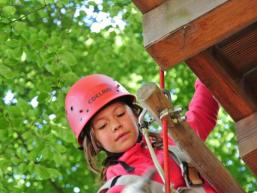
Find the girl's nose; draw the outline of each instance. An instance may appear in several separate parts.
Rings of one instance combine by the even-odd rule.
[[[113,132],[117,130],[121,127],[121,125],[119,121],[120,120],[114,119],[113,120],[111,124],[112,124],[112,130]]]

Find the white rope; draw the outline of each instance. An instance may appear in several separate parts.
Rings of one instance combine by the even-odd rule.
[[[148,129],[146,128],[142,128],[142,132],[145,138],[147,146],[149,150],[151,157],[156,168],[163,182],[164,183],[165,183],[165,179],[163,170],[159,162],[158,161],[157,157],[155,153],[149,138],[148,131]]]

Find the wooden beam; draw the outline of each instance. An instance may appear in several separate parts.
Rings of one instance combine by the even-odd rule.
[[[167,0],[132,0],[133,2],[143,14],[153,9],[161,4]]]
[[[214,57],[211,49],[204,51],[193,57],[187,60],[186,62],[191,69],[202,81],[212,92],[225,109],[231,116],[236,122],[254,113],[257,109],[256,104],[251,99],[245,91],[240,85],[240,80],[234,75],[232,71],[227,72],[229,71],[225,68],[226,64],[221,58],[218,62],[218,56]]]
[[[151,24],[151,26],[155,26],[154,29],[158,29],[159,31],[163,31],[162,37],[158,39],[148,40],[151,43],[145,45],[146,49],[149,53],[163,69],[169,68],[182,61],[191,57],[215,44],[228,37],[253,23],[257,20],[257,1],[247,0],[230,0],[206,14],[174,31],[167,32],[167,29],[158,27],[160,23],[169,23],[172,18],[168,16],[170,11],[166,11],[166,20],[154,20],[155,24]],[[146,14],[150,15],[152,11],[155,11],[160,8],[158,7]],[[165,8],[168,10],[172,9],[172,7]],[[173,19],[178,19],[174,15]],[[151,22],[148,18],[146,21]],[[144,26],[148,25],[146,22]]]
[[[179,29],[180,27],[185,25],[205,14],[222,4],[228,0],[188,0],[184,1],[178,0],[167,0],[155,9],[143,15],[143,28],[144,44],[145,46],[153,44],[155,42]]]
[[[187,123],[183,121],[182,123],[174,121],[168,114],[164,118],[168,121],[169,133],[178,147],[186,154],[186,156],[190,158],[191,163],[201,174],[218,192],[235,193],[242,193],[244,192],[237,182],[233,178],[218,159],[215,156],[206,146],[194,132]],[[137,96],[142,104],[155,118],[161,122],[159,117],[163,111],[168,109],[172,111],[172,106],[165,95],[163,93],[160,88],[153,83],[149,83],[142,86],[137,92]]]
[[[256,162],[257,154],[257,112],[241,120],[236,123],[237,135],[237,140],[238,138],[240,156],[255,174],[257,177],[257,160]]]

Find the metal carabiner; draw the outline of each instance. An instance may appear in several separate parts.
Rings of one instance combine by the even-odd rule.
[[[143,130],[142,129],[142,128],[146,128],[148,129],[150,125],[154,122],[154,118],[153,120],[152,118],[148,121],[145,120],[145,115],[147,114],[147,110],[148,109],[144,108],[138,118],[138,121],[139,129]]]
[[[175,107],[177,108],[172,109],[174,108],[164,109],[160,114],[160,119],[161,119],[166,116],[169,115],[171,117],[175,124],[180,123],[186,120],[186,117],[181,115],[182,109],[181,107]],[[172,104],[171,93],[167,90],[164,89],[163,92],[168,99],[170,103],[171,104]]]

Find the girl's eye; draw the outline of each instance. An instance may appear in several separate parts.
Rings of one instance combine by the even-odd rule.
[[[106,124],[102,124],[104,125],[100,125],[96,128],[99,130],[104,129],[106,126]]]
[[[107,122],[103,120],[99,120],[101,121],[97,121],[93,126],[95,129],[99,130],[103,129],[107,126]]]
[[[117,114],[117,117],[123,117],[121,116],[125,115],[125,111],[123,112],[121,112]]]

